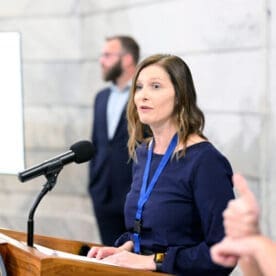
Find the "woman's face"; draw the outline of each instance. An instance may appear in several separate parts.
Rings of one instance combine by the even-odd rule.
[[[136,106],[139,118],[142,123],[148,125],[152,128],[173,124],[173,114],[175,103],[175,92],[174,87],[172,83],[168,74],[161,66],[153,64],[146,67],[142,69],[137,79],[135,93],[134,98],[134,102]]]

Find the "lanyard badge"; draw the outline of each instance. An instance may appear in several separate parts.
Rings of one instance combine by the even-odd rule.
[[[148,151],[147,160],[144,172],[142,185],[138,201],[136,214],[134,224],[134,231],[133,235],[134,243],[134,252],[138,254],[140,253],[140,236],[142,225],[142,213],[144,205],[148,199],[160,175],[164,169],[176,146],[178,138],[177,134],[175,134],[170,143],[155,172],[147,188],[147,185],[150,169],[153,151],[153,143],[150,144]]]

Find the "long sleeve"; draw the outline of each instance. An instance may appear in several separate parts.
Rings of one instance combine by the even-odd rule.
[[[232,174],[231,168],[226,159],[219,155],[212,156],[208,155],[203,155],[199,163],[195,168],[193,174],[193,180],[191,184],[196,207],[200,218],[202,231],[202,239],[203,241],[195,246],[188,247],[180,246],[171,246],[168,248],[166,257],[162,268],[165,272],[190,275],[210,275],[214,276],[219,275],[229,275],[232,269],[224,268],[216,265],[212,262],[209,251],[211,246],[222,239],[224,235],[222,213],[226,206],[228,201],[234,197],[233,193],[231,180]]]

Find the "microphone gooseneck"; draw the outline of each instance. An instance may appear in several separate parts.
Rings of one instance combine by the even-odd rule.
[[[93,157],[94,153],[94,148],[91,142],[87,141],[81,141],[74,144],[70,147],[70,151],[64,153],[60,155],[42,163],[38,165],[19,173],[19,179],[23,182],[31,179],[38,176],[44,175],[48,181],[44,184],[42,189],[36,198],[30,210],[28,218],[27,229],[27,245],[33,247],[34,220],[33,220],[36,209],[43,197],[55,186],[58,175],[62,169],[64,165],[72,162],[81,163],[89,161]]]

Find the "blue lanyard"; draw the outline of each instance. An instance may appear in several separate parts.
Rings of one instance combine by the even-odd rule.
[[[155,172],[152,179],[147,188],[148,177],[149,179],[150,166],[152,158],[153,150],[153,143],[149,146],[146,165],[144,172],[142,185],[138,202],[134,226],[133,241],[134,239],[134,252],[138,254],[140,253],[140,236],[142,224],[142,213],[144,205],[148,199],[160,175],[164,169],[176,146],[178,138],[177,134],[175,134],[170,143]]]

